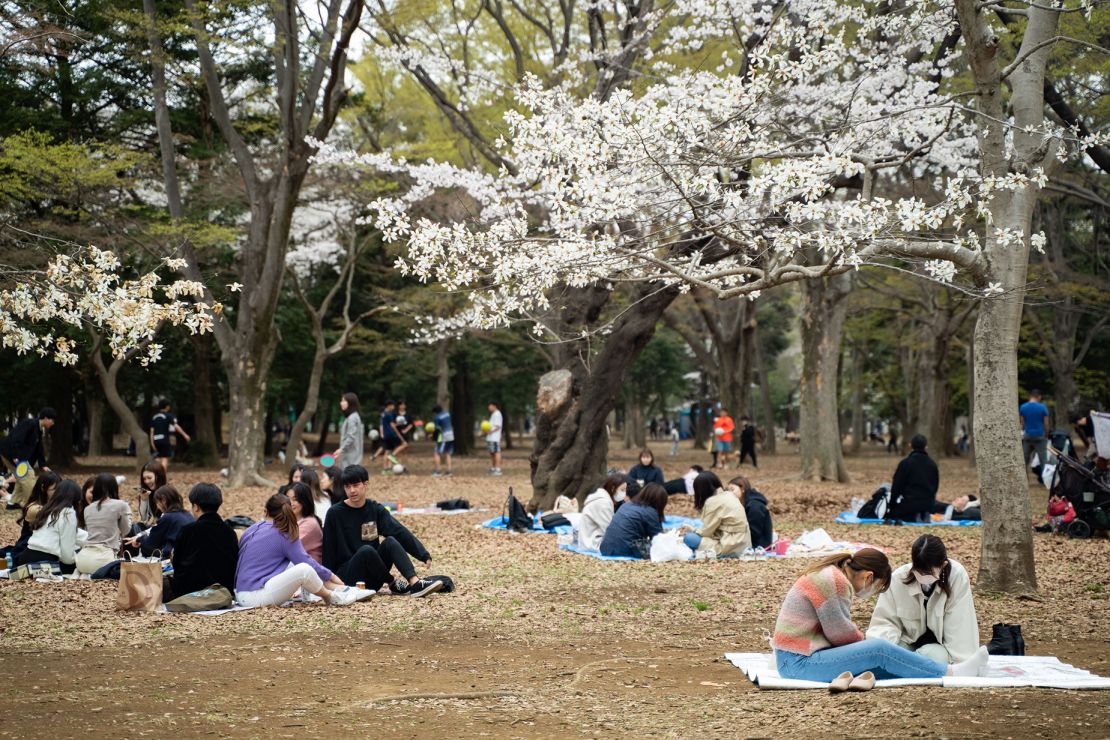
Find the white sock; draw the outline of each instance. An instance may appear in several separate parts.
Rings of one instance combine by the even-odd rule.
[[[977,677],[986,666],[989,658],[986,646],[980,646],[974,655],[970,658],[964,661],[952,665],[952,675],[959,677]]]

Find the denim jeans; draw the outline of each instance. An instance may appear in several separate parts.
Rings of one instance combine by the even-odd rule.
[[[778,672],[784,678],[827,682],[846,671],[856,675],[872,670],[877,679],[904,678],[940,678],[947,674],[947,666],[884,640],[876,639],[866,639],[852,644],[820,650],[808,656],[775,649]]]

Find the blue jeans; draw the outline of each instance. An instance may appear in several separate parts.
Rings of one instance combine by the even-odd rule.
[[[702,540],[702,536],[693,532],[689,532],[684,535],[683,541],[686,546],[696,551]]]
[[[808,656],[775,649],[778,672],[784,678],[828,682],[844,671],[857,675],[871,670],[878,679],[903,678],[940,678],[947,674],[947,666],[884,640],[876,639],[866,639],[852,644],[820,650]]]

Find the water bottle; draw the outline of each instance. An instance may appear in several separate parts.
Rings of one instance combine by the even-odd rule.
[[[6,569],[11,570],[14,566],[14,562],[11,553],[7,553],[5,556]]]

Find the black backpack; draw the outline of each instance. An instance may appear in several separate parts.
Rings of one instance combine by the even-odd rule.
[[[869,501],[864,504],[859,510],[856,515],[859,519],[886,519],[889,512],[890,504],[890,488],[886,484],[875,491]]]
[[[533,526],[533,520],[532,516],[528,514],[524,507],[514,495],[510,486],[506,504],[506,513],[503,514],[503,519],[507,529],[515,532],[526,532],[531,530]]]

